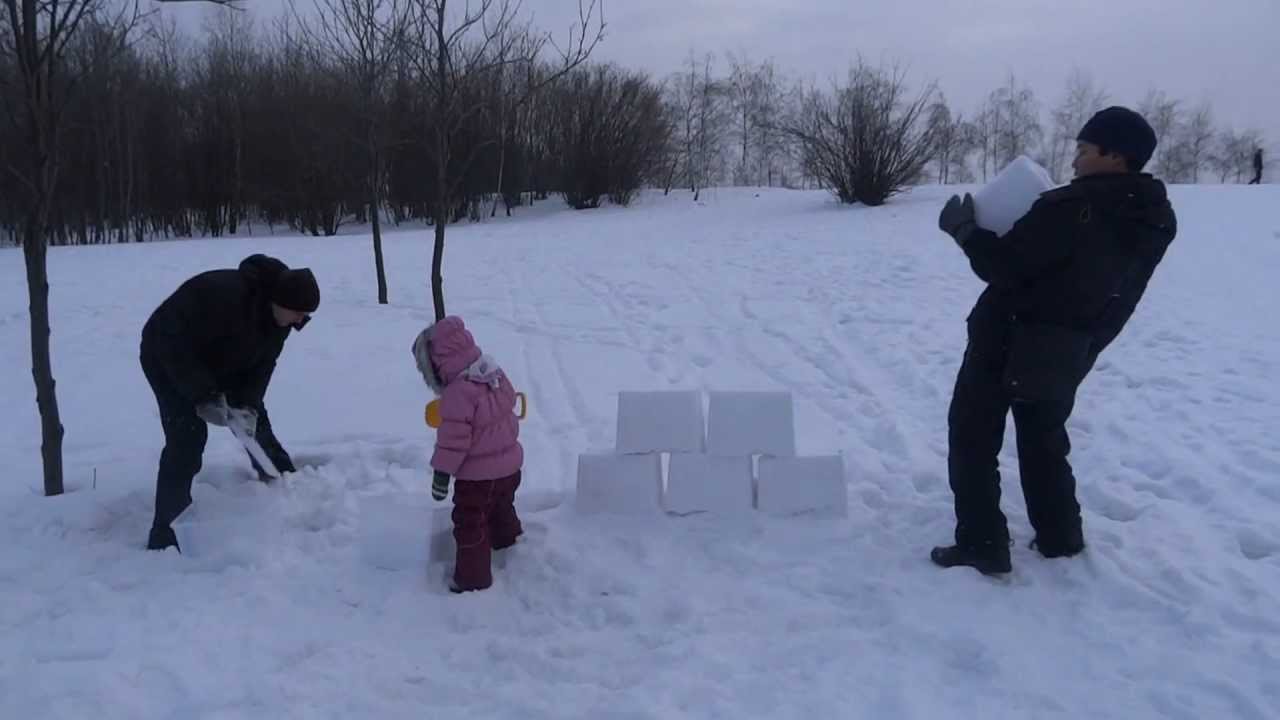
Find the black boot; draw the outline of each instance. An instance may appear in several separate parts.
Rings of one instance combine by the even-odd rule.
[[[972,567],[987,575],[999,575],[1011,572],[1011,560],[1007,543],[986,543],[973,546],[954,545],[934,548],[931,553],[931,561],[943,568],[960,567]]]
[[[1045,558],[1071,557],[1080,553],[1085,549],[1085,545],[1081,528],[1076,528],[1061,537],[1038,536],[1030,542],[1030,547],[1036,550]]]
[[[182,552],[177,541],[176,535],[170,526],[159,527],[153,526],[150,532],[147,547],[148,550],[164,550],[172,546]]]

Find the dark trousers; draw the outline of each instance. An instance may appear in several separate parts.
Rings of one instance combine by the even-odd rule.
[[[1081,533],[1080,507],[1075,496],[1076,483],[1068,459],[1070,444],[1065,425],[1074,407],[1074,388],[1061,402],[1015,402],[1001,383],[1004,366],[1003,351],[984,354],[971,344],[959,371],[949,412],[949,438],[948,471],[955,502],[956,527],[955,540],[958,545],[973,546],[989,543],[1008,543],[1009,535],[1006,518],[999,508],[1001,495],[998,456],[1002,446],[1007,414],[1012,410],[1015,425],[1020,475],[1029,518],[1041,547],[1066,543]]]
[[[481,481],[455,480],[453,518],[454,528],[453,532],[457,548],[454,576],[454,588],[460,590],[478,590],[487,588],[492,584],[491,551],[510,547],[523,532],[521,523],[514,506],[514,497],[521,481],[521,471],[499,479]]]
[[[202,468],[202,457],[208,434],[207,424],[195,413],[195,406],[175,389],[160,364],[144,353],[141,358],[143,371],[156,397],[165,444],[161,454],[157,478],[153,527],[166,528],[191,504],[191,489],[193,478]],[[281,472],[295,470],[291,460],[274,435],[265,407],[259,406],[256,438],[266,454]],[[265,476],[255,460],[249,458],[261,477]]]

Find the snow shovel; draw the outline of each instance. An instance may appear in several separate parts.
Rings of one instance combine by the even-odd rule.
[[[273,479],[280,479],[282,475],[257,441],[251,428],[251,415],[247,413],[239,413],[233,408],[228,426],[234,436],[249,453],[267,475]]]

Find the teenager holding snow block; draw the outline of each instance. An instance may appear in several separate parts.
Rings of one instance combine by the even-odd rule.
[[[153,312],[143,328],[140,350],[141,367],[156,397],[165,441],[159,464],[153,524],[147,548],[161,550],[178,545],[171,523],[191,504],[191,483],[201,467],[209,424],[224,426],[238,425],[245,434],[254,437],[278,472],[295,471],[294,464],[275,436],[263,400],[278,358],[291,329],[301,331],[319,305],[320,295],[315,276],[306,268],[292,270],[279,260],[258,253],[243,260],[236,269],[209,270],[187,280]],[[251,455],[251,463],[265,482],[270,476]]]
[[[456,561],[450,589],[457,593],[491,587],[491,551],[512,546],[523,531],[513,500],[521,481],[523,449],[520,443],[515,390],[496,360],[483,353],[461,319],[451,315],[422,331],[412,344],[413,357],[427,385],[440,398],[440,421],[431,465],[434,471],[432,493],[436,501],[445,499],[451,479],[455,479],[453,514]]]
[[[1114,106],[1098,113],[1080,130],[1074,168],[1077,176],[1069,185],[1044,193],[1002,238],[976,223],[973,199],[953,197],[940,214],[939,226],[959,243],[977,276],[988,284],[968,318],[968,342],[949,411],[949,478],[955,501],[955,545],[935,548],[930,558],[941,567],[970,566],[990,575],[1010,572],[1009,531],[1000,507],[1000,479],[997,459],[1010,409],[1016,426],[1020,474],[1036,548],[1046,557],[1073,556],[1085,547],[1066,430],[1078,388],[1102,351],[1116,338],[1130,318],[1176,232],[1176,218],[1163,184],[1142,171],[1158,143],[1151,126],[1134,111]]]

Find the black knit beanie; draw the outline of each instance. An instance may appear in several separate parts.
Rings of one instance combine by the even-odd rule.
[[[320,294],[317,282],[311,270],[307,268],[285,270],[280,274],[272,291],[272,301],[278,305],[287,309],[307,313],[314,312],[318,307],[320,300]]]
[[[1157,145],[1157,138],[1153,129],[1141,115],[1127,108],[1114,106],[1100,111],[1087,121],[1077,136],[1077,140],[1095,144],[1104,151],[1118,153],[1126,159],[1131,172],[1141,172],[1151,158]]]

